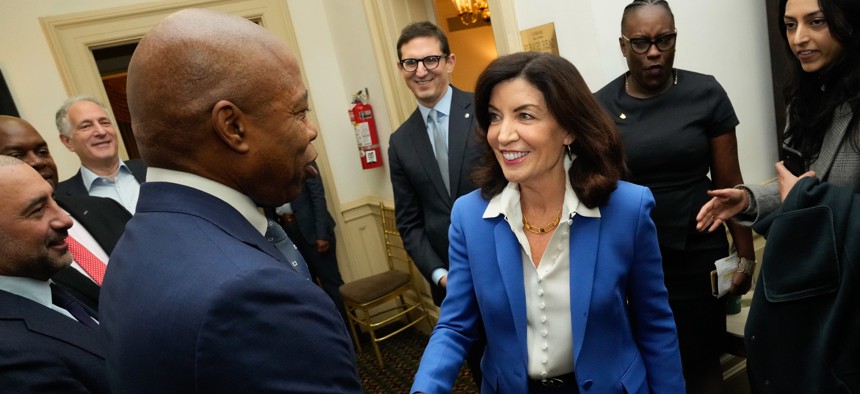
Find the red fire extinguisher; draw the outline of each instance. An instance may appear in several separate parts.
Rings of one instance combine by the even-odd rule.
[[[377,130],[374,119],[372,106],[368,102],[368,93],[366,87],[364,91],[360,90],[353,96],[353,100],[350,108],[348,112],[353,125],[361,162],[363,169],[367,169],[376,168],[382,166],[382,159]]]

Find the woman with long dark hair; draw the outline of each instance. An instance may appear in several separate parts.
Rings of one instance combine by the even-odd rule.
[[[776,164],[779,183],[766,185],[745,185],[711,192],[713,198],[697,215],[699,229],[711,231],[726,219],[754,224],[754,229],[768,238],[745,332],[750,382],[754,392],[859,392],[860,386],[860,295],[856,289],[860,286],[857,246],[860,242],[856,216],[845,216],[857,211],[850,203],[851,195],[857,200],[860,192],[860,23],[860,3],[856,0],[782,0],[779,4],[779,24],[791,62],[791,80],[785,90],[788,113],[784,145],[801,153],[800,174],[790,172],[782,161]]]
[[[411,391],[416,392],[449,393],[468,349],[478,337],[482,320],[487,341],[482,364],[482,393],[684,393],[675,327],[664,286],[655,227],[649,215],[655,203],[647,188],[619,181],[625,170],[621,141],[611,120],[600,108],[577,69],[564,58],[544,53],[524,52],[497,58],[480,74],[475,91],[475,111],[486,155],[473,180],[481,188],[457,200],[452,210],[448,294],[441,307],[440,318],[424,354]]]

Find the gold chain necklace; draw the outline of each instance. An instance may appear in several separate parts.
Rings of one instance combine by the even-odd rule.
[[[557,227],[560,221],[562,210],[560,209],[556,217],[551,223],[544,227],[539,227],[530,225],[524,214],[522,219],[523,225],[526,230],[532,233],[540,235],[541,234],[545,234],[551,231]]]

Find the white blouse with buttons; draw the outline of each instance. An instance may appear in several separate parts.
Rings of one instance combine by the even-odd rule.
[[[522,229],[514,230],[522,246],[522,264],[526,302],[527,325],[528,373],[533,380],[554,377],[572,372],[574,368],[570,300],[570,277],[569,240],[570,220],[560,222],[554,233],[536,269],[530,254],[530,249]],[[569,212],[563,211],[563,217],[569,217]]]
[[[599,209],[587,207],[581,204],[567,181],[562,212],[562,220],[554,231],[537,268],[532,259],[528,241],[523,229],[519,189],[517,183],[509,183],[505,189],[491,200],[482,217],[488,218],[503,215],[517,238],[521,246],[522,265],[526,303],[527,329],[528,374],[531,379],[549,378],[574,372],[573,338],[570,303],[570,258],[569,241],[573,215],[600,217]],[[565,169],[570,168],[571,160],[565,157]]]

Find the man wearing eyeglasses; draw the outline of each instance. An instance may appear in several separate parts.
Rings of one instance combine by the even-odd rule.
[[[434,303],[439,306],[444,298],[448,271],[448,232],[452,204],[457,198],[476,189],[469,179],[469,173],[479,160],[478,146],[474,137],[475,119],[472,93],[464,92],[450,85],[450,74],[454,69],[456,57],[450,51],[447,38],[442,30],[430,22],[408,24],[402,31],[397,43],[398,65],[405,82],[416,98],[419,106],[391,137],[388,151],[396,214],[396,223],[410,257],[430,284]],[[467,362],[479,387],[481,380],[479,365],[484,345],[476,345]]]

